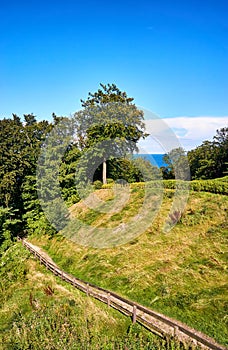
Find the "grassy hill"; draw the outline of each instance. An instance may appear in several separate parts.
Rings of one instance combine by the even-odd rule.
[[[77,350],[92,350],[96,349],[111,350],[126,350],[153,349],[157,350],[174,349],[185,350],[183,346],[174,340],[170,339],[162,339],[150,333],[138,324],[132,325],[131,320],[113,309],[89,297],[56,277],[46,270],[44,266],[39,264],[20,243],[16,243],[7,250],[0,260],[1,265],[0,280],[1,286],[0,303],[0,350],[7,350]]]
[[[144,233],[127,243],[113,248],[98,249],[81,246],[65,238],[60,233],[54,237],[42,236],[31,236],[27,238],[33,243],[43,247],[60,267],[80,278],[118,293],[151,308],[182,321],[214,338],[222,344],[227,344],[226,310],[227,304],[226,284],[227,280],[226,250],[228,227],[227,216],[228,198],[223,195],[201,192],[191,192],[185,212],[175,227],[168,234],[161,231],[173,200],[174,190],[166,190],[161,207],[152,225],[147,228]],[[5,349],[156,349],[182,349],[181,345],[169,339],[163,340],[149,333],[138,325],[131,326],[131,320],[95,300],[89,298],[55,277],[29,255],[20,243],[14,243],[1,258],[1,314],[0,321],[1,339],[0,348]],[[132,186],[129,199],[119,213],[99,213],[80,202],[70,207],[71,215],[92,226],[114,228],[120,224],[125,224],[137,214],[143,199],[143,188]],[[96,190],[96,195],[108,204],[114,198],[113,189]]]
[[[59,234],[55,237],[34,237],[29,239],[34,243],[43,247],[63,269],[87,281],[117,292],[144,305],[184,322],[216,339],[220,343],[227,344],[227,318],[226,314],[227,300],[226,288],[227,276],[227,268],[226,249],[228,228],[227,215],[228,200],[227,196],[203,192],[191,192],[185,212],[175,227],[168,234],[162,231],[164,220],[170,208],[174,194],[174,190],[166,190],[160,210],[153,224],[139,237],[123,245],[107,249],[97,249],[80,246],[68,240]],[[136,214],[142,202],[143,189],[136,186],[131,189],[130,198],[120,213],[98,213],[94,210],[87,207],[81,203],[75,204],[71,209],[71,213],[90,225],[102,227],[115,227],[121,223],[125,223]],[[103,189],[95,192],[98,196],[108,203],[113,197],[112,189]]]

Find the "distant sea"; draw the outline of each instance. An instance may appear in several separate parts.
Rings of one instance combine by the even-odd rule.
[[[156,167],[166,166],[166,163],[164,163],[162,157],[163,159],[164,154],[136,154],[133,156],[137,158],[140,157],[150,161],[153,165],[158,166]]]

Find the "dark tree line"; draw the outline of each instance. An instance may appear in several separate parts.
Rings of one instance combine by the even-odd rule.
[[[11,236],[19,234],[25,228],[25,224],[23,217],[26,211],[26,201],[24,198],[24,189],[29,178],[35,174],[36,164],[38,157],[41,144],[43,141],[47,132],[51,130],[52,124],[46,121],[42,121],[38,122],[33,114],[24,115],[24,121],[14,113],[12,119],[6,119],[0,120],[0,224],[0,243],[10,241]],[[35,189],[31,186],[28,190],[29,195],[33,200]]]

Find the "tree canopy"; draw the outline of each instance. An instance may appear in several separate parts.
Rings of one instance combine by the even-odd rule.
[[[162,167],[163,177],[166,179],[170,179],[174,178],[182,180],[190,180],[190,174],[188,162],[185,150],[181,147],[175,149],[173,149],[168,153],[163,156],[163,160],[167,165],[166,167]]]
[[[23,208],[21,187],[25,177],[34,173],[41,143],[50,127],[49,123],[46,121],[37,122],[36,117],[32,114],[28,115],[24,115],[24,124],[18,116],[14,114],[12,119],[6,119],[0,120],[0,150],[1,148],[0,157],[0,203],[5,207],[11,207],[22,210]]]
[[[100,83],[101,89],[98,89],[98,91],[94,93],[89,92],[88,97],[85,101],[81,99],[82,107],[84,108],[97,105],[106,104],[112,102],[118,102],[126,104],[129,104],[135,99],[127,96],[126,92],[121,91],[115,84],[107,84],[107,85]]]
[[[214,136],[213,141],[205,141],[199,146],[195,149],[191,150],[188,154],[188,159],[191,171],[192,179],[211,179],[220,177],[224,176],[228,174],[228,126],[216,131],[216,135]]]
[[[163,175],[164,179],[168,179],[177,178],[184,179],[184,173],[187,174],[186,168],[187,169],[189,165],[192,179],[212,179],[222,177],[228,175],[228,127],[224,127],[217,131],[212,141],[205,140],[201,145],[190,151],[185,152],[183,148],[173,149],[169,153],[164,155],[163,160],[167,165],[161,168]],[[174,170],[176,167],[176,175]],[[185,154],[187,153],[187,158],[186,158]]]
[[[143,113],[133,103],[133,98],[129,98],[126,93],[121,91],[116,85],[106,85],[100,84],[101,89],[94,93],[89,93],[87,100],[81,100],[83,109],[80,111],[75,113],[74,117],[77,133],[79,147],[83,150],[94,148],[94,155],[100,153],[103,165],[103,183],[106,183],[107,172],[106,170],[107,164],[106,160],[111,157],[111,158],[124,157],[129,152],[137,151],[137,143],[140,138],[144,138],[146,137]],[[115,144],[106,142],[102,150],[96,147],[104,141],[110,141],[115,139]]]

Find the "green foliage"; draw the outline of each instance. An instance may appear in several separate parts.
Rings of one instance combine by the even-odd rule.
[[[112,183],[117,180],[123,179],[129,183],[149,181],[153,179],[161,179],[161,173],[159,169],[151,164],[148,160],[139,157],[135,159],[129,156],[122,158],[114,158],[107,161],[107,175],[112,179],[111,183],[107,178],[107,184]],[[101,179],[101,170],[100,166],[95,173],[94,177],[97,179]]]
[[[12,243],[13,239],[13,237],[17,235],[20,229],[21,221],[22,220],[17,219],[17,211],[16,209],[0,207],[0,254],[6,250]]]
[[[107,161],[107,170],[108,176],[109,176],[115,181],[121,179],[126,181],[130,183],[138,181],[141,175],[140,172],[135,165],[133,160],[132,160],[128,157],[124,157],[126,158],[116,158],[109,161]]]
[[[50,224],[42,210],[40,202],[37,195],[36,182],[36,176],[32,175],[28,175],[30,176],[26,176],[22,188],[22,196],[24,207],[25,212],[22,217],[24,224],[24,229],[26,233],[35,234],[48,234],[52,236],[56,231]]]
[[[134,100],[133,98],[129,98],[125,92],[120,91],[116,85],[114,84],[110,84],[104,85],[106,84],[100,84],[100,85],[102,89],[98,89],[98,91],[94,93],[89,92],[89,96],[88,96],[87,100],[81,100],[82,106],[83,107],[85,108],[92,105],[96,105],[109,103],[110,101],[115,102],[117,102],[129,104]]]
[[[70,144],[65,153],[61,163],[60,165],[59,176],[59,180],[61,188],[63,199],[69,201],[73,202],[72,201],[76,203],[78,201],[79,197],[79,195],[77,200],[77,192],[75,184],[75,174],[77,170],[77,167],[78,161],[81,155],[81,153],[78,148],[76,144]]]
[[[88,99],[85,101],[82,100],[82,108],[84,109],[74,114],[74,121],[76,126],[80,149],[84,149],[93,148],[93,158],[97,156],[102,160],[99,162],[104,164],[103,183],[106,183],[107,175],[105,169],[105,161],[111,157],[116,158],[125,156],[127,152],[132,152],[137,149],[136,143],[142,136],[142,138],[146,137],[145,131],[145,126],[143,122],[143,112],[137,109],[135,105],[132,102],[134,98],[128,98],[126,92],[122,92],[113,84],[104,85],[100,84],[102,89],[98,89],[94,94],[90,93]],[[116,142],[109,142],[99,148],[102,142],[114,140]]]
[[[150,161],[146,159],[141,157],[136,157],[138,158],[133,159],[134,172],[136,175],[136,181],[138,182],[143,181],[141,182],[155,180],[160,180],[162,177],[162,173],[159,168],[153,165],[152,165]]]
[[[170,151],[169,153],[163,156],[163,161],[168,165],[165,167],[161,167],[164,179],[171,179],[175,178],[178,180],[190,180],[190,175],[187,156],[186,157],[186,153],[183,148],[179,147]]]
[[[226,177],[224,177],[223,180],[218,179],[208,180],[195,180],[188,182],[189,181],[174,180],[172,179],[168,180],[156,181],[152,181],[148,182],[147,187],[148,185],[155,188],[161,188],[173,190],[177,189],[184,190],[189,190],[201,192],[208,192],[221,194],[226,195],[228,194],[228,183]],[[133,188],[144,188],[146,183],[142,182],[138,182],[140,183],[135,183],[131,184],[132,189]],[[103,188],[109,188],[110,186],[105,185],[107,186],[103,186]]]
[[[31,115],[25,115],[25,124],[23,124],[18,116],[13,115],[13,119],[6,119],[0,120],[0,204],[5,207],[11,207],[23,210],[23,205],[21,187],[25,177],[34,173],[40,145],[45,135],[50,127],[49,123],[44,121],[40,122],[36,122],[35,116]]]
[[[101,189],[103,184],[102,183],[100,180],[95,180],[97,181],[94,181],[93,185],[95,189]]]
[[[68,211],[66,206],[62,197],[62,193],[69,196],[77,194],[76,192],[72,187],[72,173],[75,166],[75,162],[78,157],[77,151],[73,145],[73,138],[74,132],[72,119],[62,117],[60,122],[52,130],[46,139],[41,151],[36,171],[36,181],[38,194],[40,203],[48,220],[56,230],[62,229],[68,221]],[[65,163],[61,166],[62,160],[65,156]],[[65,191],[61,189],[60,180],[65,190]],[[70,165],[68,162],[70,158]]]
[[[6,119],[0,120],[0,198],[1,214],[4,218],[4,222],[0,230],[0,241],[2,251],[8,247],[13,238],[18,235],[22,235],[25,228],[25,211],[33,210],[36,205],[36,213],[39,206],[35,199],[34,184],[31,180],[35,173],[36,164],[39,154],[39,150],[46,133],[51,129],[51,125],[46,121],[37,122],[36,117],[32,114],[24,115],[24,124],[17,115],[13,114],[13,119]],[[26,187],[26,194],[23,192]]]
[[[173,178],[187,180],[189,179],[188,170],[189,165],[192,179],[212,179],[222,177],[227,174],[228,170],[228,128],[225,127],[218,130],[212,141],[204,141],[201,145],[187,153],[187,159],[184,151],[182,148],[175,149],[170,152],[163,157],[164,162],[168,165],[165,167],[161,167],[163,174],[163,179],[171,179]]]
[[[114,182],[115,181],[111,178],[107,178],[107,184],[113,184]]]
[[[13,292],[13,288],[12,284],[17,282],[20,283],[24,283],[26,280],[26,276],[27,270],[25,262],[27,261],[29,256],[29,252],[22,248],[21,243],[15,243],[9,247],[0,258],[1,264],[0,276],[1,284],[1,300],[2,302],[11,296]]]
[[[190,188],[195,191],[203,191],[208,192],[221,194],[228,195],[228,182],[226,181],[222,181],[218,179],[213,179],[215,180],[195,180],[190,183]]]
[[[212,141],[204,141],[202,145],[193,150],[188,153],[188,159],[191,171],[192,179],[211,179],[221,177],[227,174],[228,164],[228,127],[225,127],[218,130]]]

